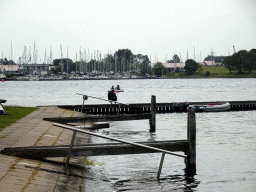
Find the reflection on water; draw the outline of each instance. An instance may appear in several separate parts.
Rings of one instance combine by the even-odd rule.
[[[193,175],[188,175],[185,171],[185,166],[184,159],[166,154],[163,165],[162,172],[160,178],[160,182],[157,181],[157,174],[161,157],[161,153],[154,153],[150,154],[125,155],[109,156],[88,157],[88,159],[103,166],[86,166],[91,169],[89,175],[94,174],[95,181],[85,181],[85,191],[100,191],[103,189],[107,189],[110,191],[166,191],[184,189],[192,191],[200,182],[195,179]],[[139,141],[162,140],[186,139],[186,114],[180,114],[173,114],[173,117],[167,114],[161,114],[157,115],[157,126],[158,128],[155,133],[149,133],[149,121],[147,120],[119,122],[110,122],[110,129],[100,130],[96,132],[106,134],[112,137],[123,139],[130,141]],[[94,137],[90,139],[94,143],[99,143],[112,142],[99,138]],[[180,126],[180,129],[173,132],[176,126]],[[179,120],[174,120],[178,116]],[[170,121],[174,127],[170,126]],[[93,186],[97,186],[96,190]],[[98,183],[101,183],[99,187]]]
[[[85,191],[102,191],[103,188],[109,191],[168,191],[172,190],[179,191],[231,191],[240,191],[244,189],[247,191],[254,191],[256,180],[256,152],[256,146],[255,142],[256,138],[256,128],[255,111],[238,111],[234,112],[208,113],[196,113],[197,129],[197,170],[196,175],[188,175],[185,171],[185,164],[183,158],[167,155],[165,157],[159,184],[156,178],[161,157],[160,153],[129,155],[105,156],[89,157],[88,159],[103,165],[95,166],[89,166],[90,170],[90,174],[94,174],[95,181],[85,181]],[[157,128],[155,133],[149,133],[149,124],[147,120],[122,122],[110,122],[110,129],[100,130],[96,132],[107,134],[111,136],[130,141],[165,140],[186,139],[187,113],[173,113],[171,114],[157,114]],[[91,141],[95,143],[112,142],[98,138],[93,137]]]

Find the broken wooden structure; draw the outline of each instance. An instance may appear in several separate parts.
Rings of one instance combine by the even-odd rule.
[[[98,116],[89,116],[75,117],[53,118],[46,118],[43,120],[53,121],[55,126],[67,129],[72,130],[73,134],[70,145],[52,146],[42,146],[24,147],[6,148],[0,152],[3,154],[15,156],[23,158],[42,159],[52,157],[66,157],[66,165],[64,171],[66,171],[71,157],[84,156],[111,155],[133,154],[162,152],[162,155],[157,175],[157,179],[159,180],[163,163],[164,161],[165,154],[169,154],[185,158],[187,170],[194,172],[196,169],[196,132],[195,111],[188,111],[187,138],[186,140],[172,140],[162,141],[140,142],[132,142],[90,132],[70,125],[70,123],[84,123],[89,122],[112,121],[135,120],[146,119],[150,119],[150,125],[151,123],[150,131],[155,132],[156,110],[156,97],[153,95],[151,99],[151,113],[149,114],[110,115]],[[90,144],[82,145],[74,145],[75,138],[77,132],[120,142],[118,143]],[[102,124],[104,125],[100,128],[109,127],[109,124]],[[177,154],[172,152],[182,152],[186,155]],[[82,109],[84,109],[84,102],[85,98],[84,96]],[[98,125],[93,125],[91,128]],[[119,105],[119,111],[120,109],[120,103]]]
[[[50,157],[67,157],[66,166],[68,165],[70,157],[85,156],[110,155],[134,154],[147,153],[157,153],[161,152],[162,156],[157,176],[157,179],[159,179],[165,154],[169,154],[185,158],[186,165],[186,169],[194,172],[196,169],[196,130],[195,111],[189,111],[188,114],[187,139],[183,140],[152,141],[148,142],[131,142],[111,137],[90,132],[70,126],[62,124],[54,123],[54,125],[73,131],[73,136],[70,145],[50,146],[17,147],[11,148],[6,148],[0,152],[2,154],[16,156],[21,158],[25,158],[40,159]],[[87,144],[85,145],[74,145],[75,135],[76,137],[76,132],[79,132],[120,142],[118,143]],[[177,154],[172,152],[184,152],[186,155]]]
[[[143,114],[119,114],[121,107],[119,107],[123,104],[118,104],[118,108],[115,114],[113,115],[87,115],[76,117],[62,117],[48,118],[44,118],[44,120],[50,121],[58,123],[70,124],[71,123],[78,123],[95,122],[114,121],[119,121],[138,120],[149,119],[150,128],[150,132],[155,132],[156,120],[156,96],[152,95],[151,100],[150,108],[154,109],[149,113]],[[82,112],[84,108],[84,101],[83,99],[83,104],[81,110]],[[115,109],[115,107],[112,108]]]

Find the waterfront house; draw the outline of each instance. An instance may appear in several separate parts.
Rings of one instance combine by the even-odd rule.
[[[50,65],[48,64],[23,64],[21,65],[20,66],[20,71],[25,74],[38,75],[48,75],[50,70]]]
[[[2,65],[4,64],[0,65],[0,72],[6,74],[11,74],[18,73],[19,69],[19,66],[17,65],[12,65],[14,64],[8,65]]]

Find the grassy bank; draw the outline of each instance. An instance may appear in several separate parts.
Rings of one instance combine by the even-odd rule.
[[[202,69],[201,74],[198,70],[194,75],[189,76],[185,75],[185,72],[176,73],[172,73],[167,75],[167,78],[256,78],[256,70],[255,70],[250,73],[245,73],[241,74],[233,73],[231,74],[229,70],[227,68],[223,67],[202,67]],[[211,74],[208,76],[206,76],[206,72],[208,71]]]
[[[29,114],[38,109],[39,108],[26,107],[10,106],[6,106],[8,107],[4,107],[5,111],[8,115],[0,115],[0,131],[4,129],[6,127],[14,123],[18,120],[24,117]]]

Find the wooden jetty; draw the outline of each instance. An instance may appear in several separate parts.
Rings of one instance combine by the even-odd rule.
[[[115,104],[103,104],[81,105],[58,105],[58,107],[65,109],[78,111],[89,114],[98,115],[115,115],[119,113],[120,114],[140,114],[151,113],[151,103],[134,103],[132,104],[125,105]],[[188,103],[186,102],[175,102],[171,103],[156,103],[156,113],[164,113],[183,112],[187,112]],[[230,103],[231,107],[230,111],[256,110],[256,101],[252,100],[254,101],[226,101]],[[220,101],[211,101],[207,102],[189,102],[190,104],[192,103],[196,105],[200,105],[212,103],[217,102],[222,102]]]
[[[66,163],[66,167],[68,166],[70,157],[85,156],[110,155],[136,154],[147,153],[162,153],[162,156],[157,177],[159,179],[165,154],[169,154],[185,158],[186,165],[186,169],[192,172],[196,172],[196,130],[195,111],[189,111],[188,114],[187,139],[181,140],[154,141],[146,142],[131,142],[103,135],[90,132],[67,125],[60,124],[54,123],[54,125],[73,131],[73,135],[70,145],[50,146],[40,146],[22,147],[6,148],[1,151],[1,154],[15,156],[23,158],[40,159],[50,157],[67,157]],[[76,136],[76,132],[79,132],[91,135],[108,139],[120,142],[118,143],[87,144],[85,145],[73,145]],[[186,155],[177,154],[172,152],[182,152]]]

